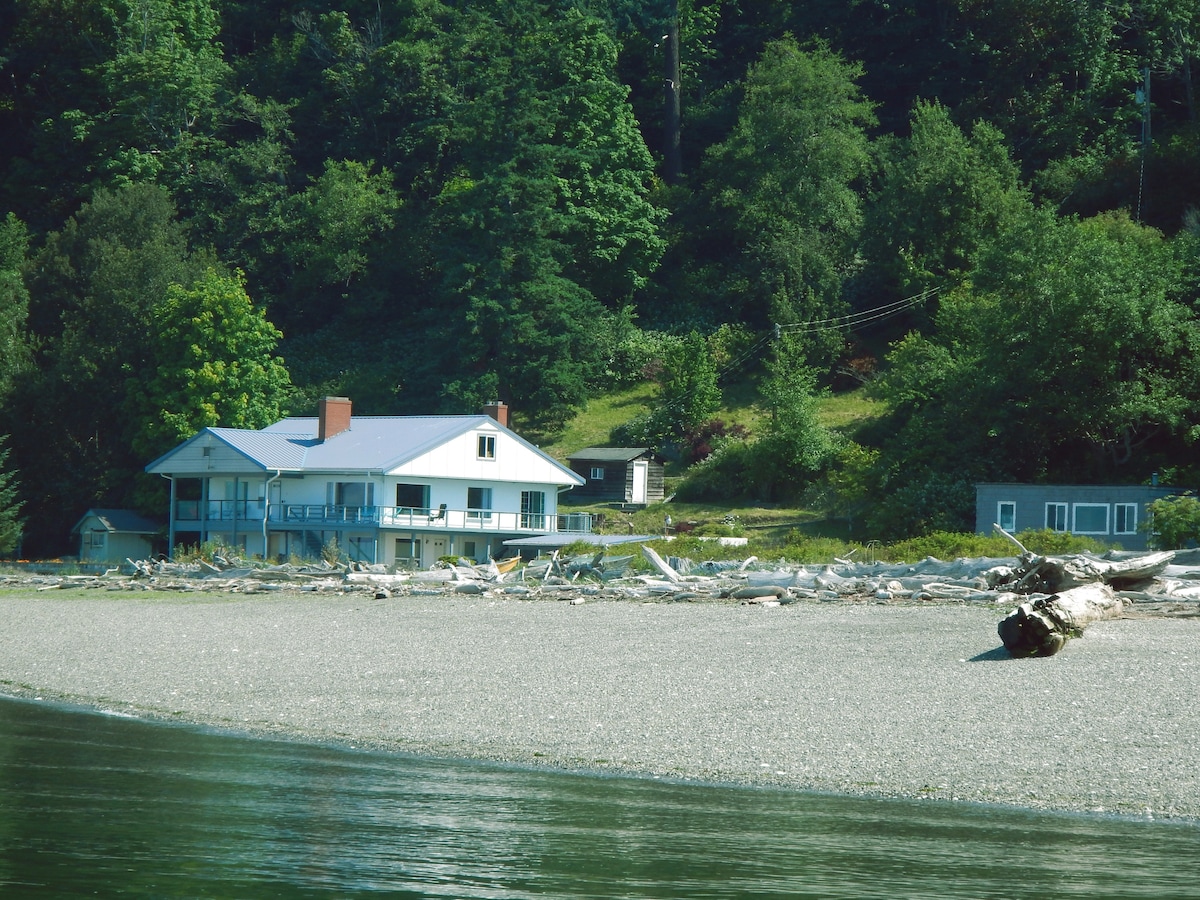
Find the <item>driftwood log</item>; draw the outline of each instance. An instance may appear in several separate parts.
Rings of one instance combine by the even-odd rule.
[[[1020,657],[1053,655],[1061,649],[1069,638],[1080,636],[1087,625],[1096,621],[1119,616],[1123,610],[1122,601],[1109,585],[1098,582],[1077,587],[1021,604],[998,624],[997,631],[1005,647],[1011,655]]]

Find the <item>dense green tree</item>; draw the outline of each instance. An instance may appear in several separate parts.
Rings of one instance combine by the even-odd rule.
[[[802,484],[824,469],[838,446],[831,432],[819,422],[817,402],[822,393],[818,387],[816,373],[804,363],[803,345],[786,334],[777,343],[775,356],[768,364],[768,374],[762,385],[763,404],[768,414],[757,447],[763,458],[765,468],[771,469],[774,480]]]
[[[0,224],[0,405],[7,399],[16,375],[28,367],[30,359],[30,352],[27,340],[26,327],[28,316],[28,292],[24,284],[23,268],[28,245],[26,226],[11,213]]]
[[[38,343],[34,368],[21,377],[13,399],[4,411],[4,430],[11,432],[13,453],[27,490],[36,485],[40,503],[28,506],[30,543],[51,553],[59,550],[73,520],[91,505],[123,505],[135,473],[146,463],[129,446],[127,418],[122,413],[129,378],[147,378],[154,310],[172,284],[191,284],[213,260],[192,254],[170,199],[160,187],[137,185],[116,191],[101,191],[31,257],[26,270],[30,294],[30,327]]]
[[[106,93],[107,105],[93,117],[93,126],[109,158],[101,161],[114,175],[140,181],[152,177],[164,165],[183,171],[190,167],[195,141],[210,133],[217,120],[217,95],[230,75],[219,41],[219,14],[212,0],[104,0],[105,13],[112,24],[113,55],[97,66],[97,73]]]
[[[432,222],[432,256],[442,279],[440,309],[453,373],[446,392],[466,405],[500,395],[533,415],[560,421],[570,407],[583,401],[603,367],[602,345],[591,337],[645,279],[660,253],[659,213],[647,198],[652,163],[627,104],[627,91],[615,78],[616,49],[598,21],[572,11],[553,16],[542,4],[497,2],[492,10],[473,10],[471,26],[463,29],[453,56],[473,63],[459,71],[460,90],[453,113],[455,148]]]
[[[380,243],[379,238],[394,226],[399,200],[389,171],[372,173],[370,165],[350,160],[338,163],[328,159],[324,172],[307,187],[284,202],[281,238],[291,277],[285,295],[281,298],[282,310],[291,321],[328,321],[335,311],[345,313],[347,305],[353,305],[353,285],[366,271],[372,260],[372,249]]]
[[[1200,542],[1200,501],[1193,495],[1188,493],[1180,496],[1161,498],[1152,502],[1149,506],[1149,516],[1150,542],[1153,547],[1163,550],[1181,549],[1186,546]]]
[[[735,129],[728,139],[711,149],[707,172],[711,185],[711,217],[700,248],[711,252],[714,264],[699,268],[692,287],[710,292],[709,303],[726,307],[726,317],[762,328],[773,322],[786,324],[827,319],[843,310],[842,281],[852,265],[863,212],[857,184],[867,173],[871,162],[866,129],[874,122],[870,106],[855,84],[862,70],[819,44],[806,51],[789,39],[770,43],[747,75]],[[840,343],[817,331],[809,342],[809,352],[826,363]]]
[[[23,527],[23,520],[20,515],[23,502],[20,498],[16,474],[8,468],[9,449],[6,445],[7,436],[0,433],[0,554],[8,554],[20,545]]]
[[[150,348],[149,377],[128,380],[125,411],[132,426],[131,447],[148,462],[206,426],[261,428],[282,418],[291,378],[281,360],[273,355],[281,334],[252,303],[241,275],[225,276],[210,268],[189,287],[173,283],[154,309],[148,336]]]
[[[952,121],[949,110],[939,103],[920,102],[912,112],[910,136],[895,142],[882,151],[881,184],[877,198],[869,207],[866,252],[888,289],[906,297],[953,285],[971,270],[979,248],[1022,215],[1029,202],[1001,134],[992,126],[979,122],[968,136]]]
[[[1175,251],[1156,231],[1136,225],[1123,215],[1061,220],[1042,210],[983,251],[969,283],[942,301],[933,336],[911,335],[898,344],[875,388],[893,409],[893,434],[881,449],[879,482],[888,492],[876,522],[882,528],[945,527],[966,522],[972,480],[1141,480],[1158,466],[1152,450],[1163,441],[1195,439],[1200,413],[1195,397],[1200,396],[1200,333],[1192,309],[1178,301],[1182,278]],[[924,516],[914,513],[923,508],[941,510]]]
[[[695,430],[705,422],[719,409],[721,398],[716,369],[711,352],[703,336],[693,330],[681,339],[667,343],[664,347],[661,373],[658,377],[661,389],[654,418],[658,425],[657,430],[664,438],[677,440],[687,432]]]

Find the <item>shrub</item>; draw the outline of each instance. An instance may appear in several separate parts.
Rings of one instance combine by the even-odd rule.
[[[889,544],[885,551],[887,558],[897,562],[911,562],[930,557],[947,560],[963,557],[993,557],[1006,558],[1020,555],[1020,549],[1003,535],[939,531]],[[1086,552],[1101,553],[1109,549],[1108,545],[1091,538],[1043,529],[1018,533],[1015,538],[1029,551],[1041,555],[1062,555]]]
[[[1110,545],[1091,537],[1074,535],[1068,532],[1058,532],[1047,529],[1020,532],[1015,537],[1031,552],[1043,555],[1060,555],[1086,552],[1101,553],[1111,549]]]
[[[187,563],[201,561],[212,562],[218,557],[228,559],[238,555],[233,549],[216,539],[211,539],[198,545],[176,545],[173,555],[174,561]]]
[[[689,466],[707,459],[724,442],[730,440],[745,441],[749,435],[747,429],[740,424],[727,425],[722,419],[712,419],[695,427],[685,429],[681,441],[681,450],[682,462]]]
[[[1189,544],[1200,541],[1200,501],[1189,493],[1174,497],[1161,498],[1149,504],[1150,516],[1145,524],[1150,532],[1150,543],[1157,549],[1179,549]]]
[[[784,556],[787,560],[805,564],[829,563],[838,558],[845,559],[855,552],[855,547],[837,539],[807,534],[797,529],[792,529],[785,542]],[[855,554],[860,562],[865,561],[865,555],[860,552]]]
[[[338,565],[342,558],[342,554],[336,536],[331,536],[323,546],[321,551],[321,555],[324,562],[331,566]]]
[[[906,562],[916,561],[929,557],[946,560],[962,557],[1006,557],[1018,555],[1019,551],[1014,544],[1001,536],[940,531],[936,531],[928,534],[899,541],[888,545],[886,549],[887,557],[893,561]]]

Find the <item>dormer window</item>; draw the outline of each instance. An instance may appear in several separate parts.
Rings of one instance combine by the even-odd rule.
[[[477,441],[477,457],[480,459],[495,459],[496,444],[494,435],[479,435]]]

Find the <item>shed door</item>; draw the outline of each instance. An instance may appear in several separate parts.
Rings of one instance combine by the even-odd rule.
[[[646,503],[647,493],[648,471],[648,463],[645,461],[634,461],[633,466],[632,492],[631,503]]]

